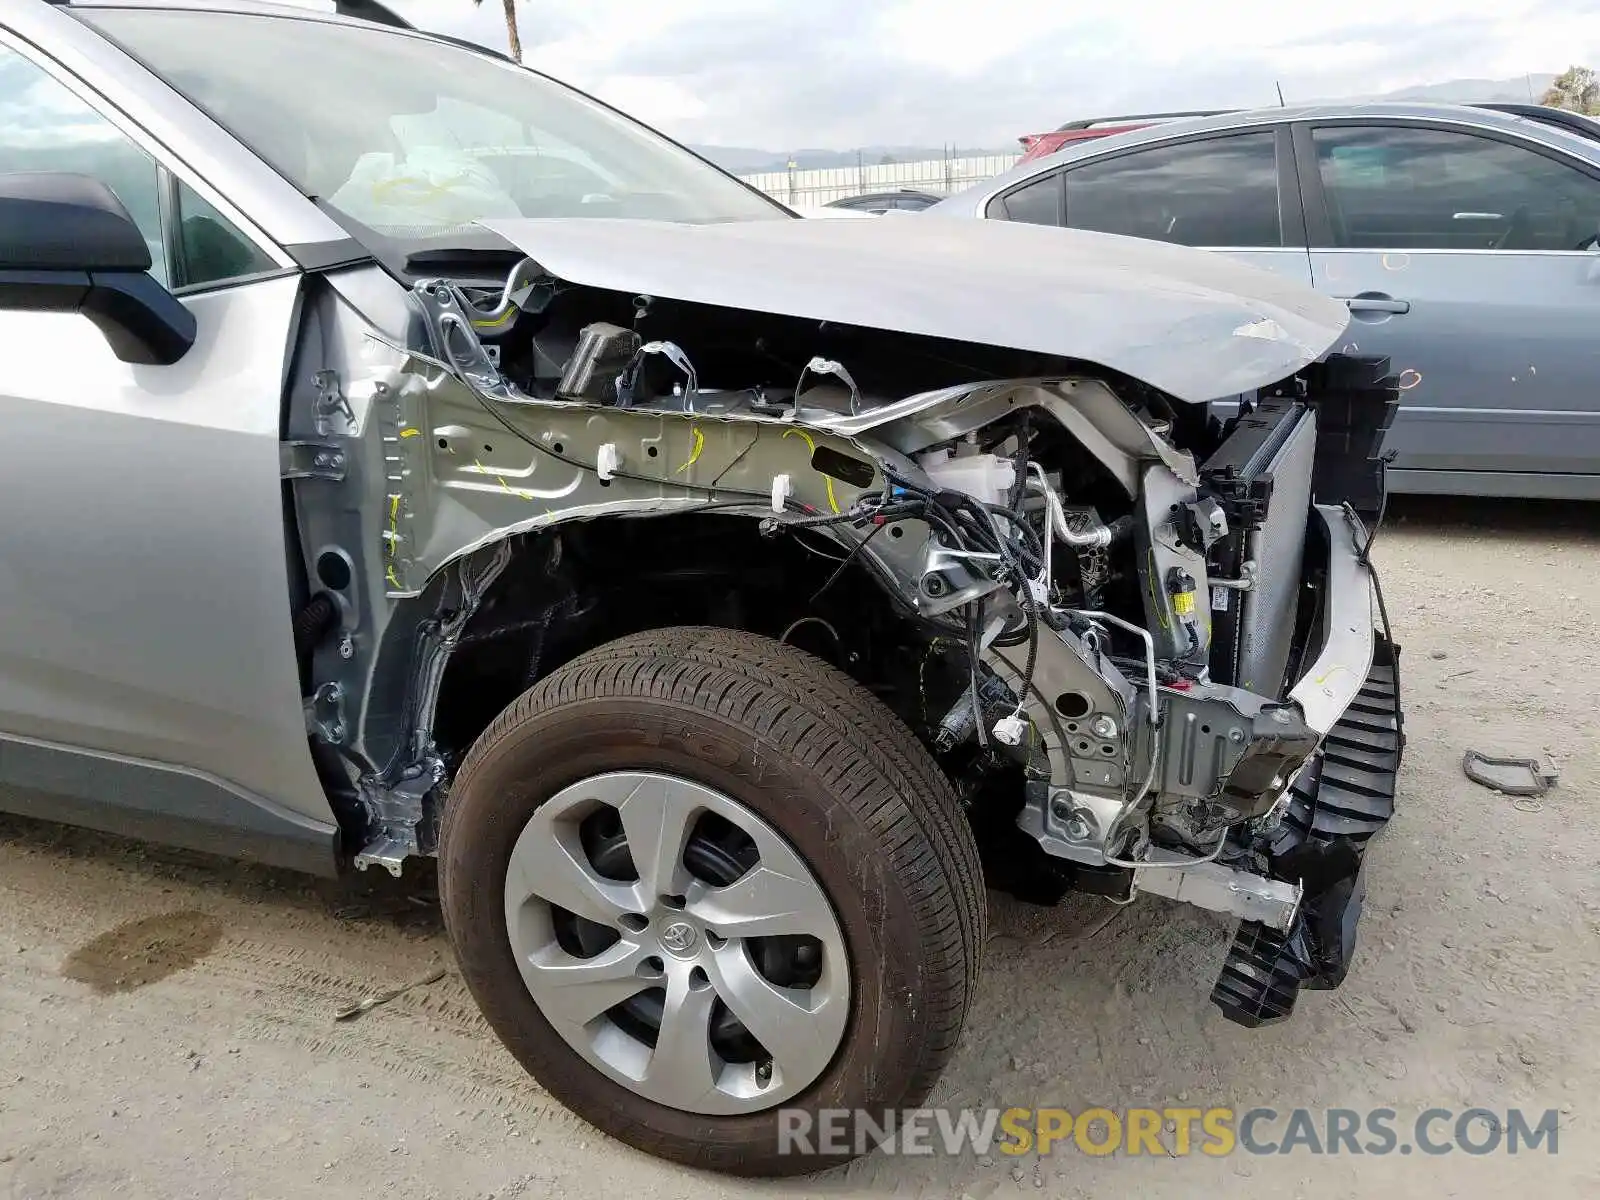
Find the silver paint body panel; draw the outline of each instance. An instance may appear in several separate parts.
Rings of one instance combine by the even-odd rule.
[[[1201,251],[1138,239],[996,222],[958,223],[923,215],[880,221],[763,221],[716,225],[589,219],[506,219],[484,222],[561,280],[602,289],[1004,347],[1096,363],[1144,381],[1182,400],[1202,402],[1274,383],[1322,356],[1344,332],[1350,317],[1343,305],[1278,276]]]
[[[0,313],[0,426],[0,504],[9,515],[0,563],[0,731],[82,749],[174,764],[215,776],[295,812],[327,820],[328,805],[307,750],[292,643],[278,450],[282,375],[300,284],[291,275],[188,298],[200,330],[195,347],[174,366],[134,366],[119,361],[89,321],[72,314]]]

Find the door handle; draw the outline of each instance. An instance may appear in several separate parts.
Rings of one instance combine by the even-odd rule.
[[[1407,314],[1410,310],[1410,302],[1385,296],[1357,296],[1344,298],[1345,302],[1352,313]]]

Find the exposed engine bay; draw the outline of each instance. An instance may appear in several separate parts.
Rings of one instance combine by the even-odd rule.
[[[1230,1018],[1250,1026],[1287,1016],[1299,986],[1335,986],[1349,964],[1365,840],[1388,819],[1402,744],[1394,644],[1377,630],[1369,549],[1384,500],[1378,444],[1399,396],[1385,361],[1298,352],[1293,371],[1245,394],[1231,419],[1108,367],[1063,355],[582,285],[519,257],[502,279],[480,269],[417,283],[412,329],[361,396],[382,425],[388,493],[382,569],[391,598],[417,597],[449,578],[403,774],[363,785],[375,832],[365,860],[428,849],[425,791],[450,773],[448,722],[430,724],[447,657],[467,658],[495,637],[469,631],[513,574],[507,540],[537,547],[525,586],[545,598],[505,617],[519,637],[535,626],[529,680],[606,604],[671,607],[677,586],[734,594],[785,562],[750,610],[725,618],[816,652],[872,688],[923,741],[955,784],[983,848],[991,884],[1045,904],[1076,888],[1124,902],[1150,891],[1239,917],[1239,933],[1212,998]],[[627,525],[627,561],[584,571],[596,527]],[[698,573],[675,575],[678,550]]]

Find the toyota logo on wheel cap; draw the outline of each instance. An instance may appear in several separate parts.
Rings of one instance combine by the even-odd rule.
[[[690,951],[695,947],[698,937],[695,928],[686,922],[677,922],[668,926],[662,931],[661,940],[663,947],[674,954],[682,955]]]

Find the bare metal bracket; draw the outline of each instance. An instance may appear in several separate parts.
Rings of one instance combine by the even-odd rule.
[[[344,707],[344,690],[338,683],[328,682],[320,685],[306,704],[306,718],[307,732],[332,745],[344,744],[348,731]]]
[[[426,796],[444,781],[446,773],[443,762],[435,757],[417,765],[414,773],[392,786],[375,786],[363,789],[363,799],[373,819],[376,833],[353,858],[353,865],[362,872],[375,865],[382,867],[395,877],[401,876],[406,858],[434,850],[434,846],[424,844],[423,830],[427,817]]]
[[[1207,581],[1212,588],[1245,592],[1253,590],[1258,583],[1258,565],[1253,559],[1242,563],[1240,578],[1235,580],[1210,577]]]
[[[280,442],[280,475],[285,480],[316,479],[340,482],[346,478],[347,464],[344,450],[329,443],[307,440]]]
[[[331,370],[323,370],[315,373],[313,377],[316,393],[313,409],[314,422],[318,435],[325,437],[334,432],[334,417],[342,417],[347,426],[353,426],[356,421],[354,412],[342,389],[338,373]]]
[[[476,612],[485,592],[510,562],[513,553],[509,542],[501,541],[474,559],[465,560],[459,571],[460,598],[448,615],[428,623],[420,642],[413,686],[415,695],[407,763],[392,783],[373,775],[361,781],[361,795],[371,821],[371,836],[354,857],[354,866],[361,871],[376,864],[398,877],[407,858],[435,851],[437,805],[429,801],[446,782],[449,773],[433,742],[433,717],[445,667],[469,619]]]
[[[1273,929],[1286,932],[1292,925],[1302,898],[1302,885],[1272,879],[1213,862],[1195,862],[1152,848],[1146,861],[1136,872],[1135,886],[1138,890],[1261,923]]]

